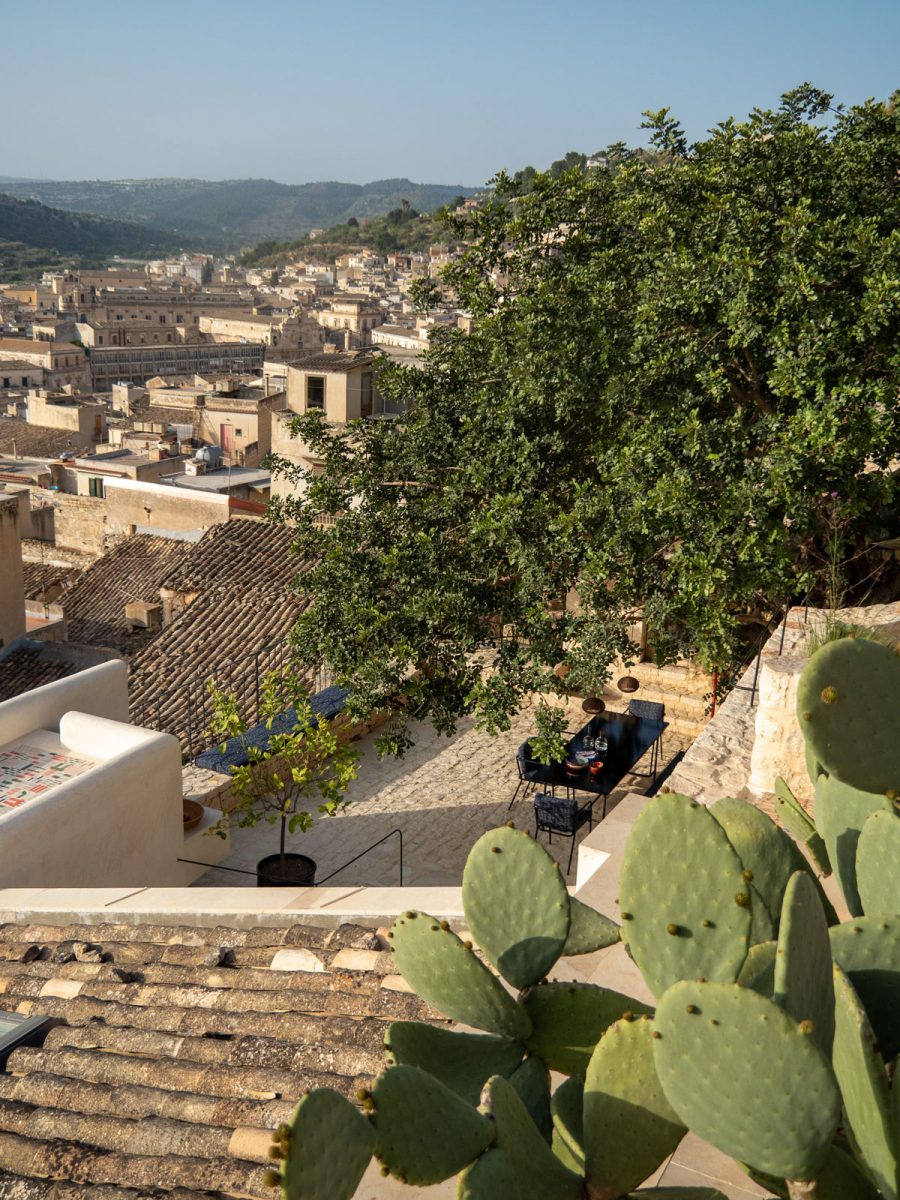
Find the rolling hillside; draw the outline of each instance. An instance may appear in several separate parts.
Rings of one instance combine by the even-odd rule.
[[[83,261],[106,258],[112,255],[148,257],[181,249],[185,239],[150,226],[110,220],[90,214],[68,212],[52,208],[33,200],[21,200],[0,192],[0,275],[9,282],[24,270],[30,271],[59,264],[64,260],[76,258]]]
[[[299,237],[311,228],[330,228],[355,217],[360,220],[385,214],[406,199],[418,211],[431,211],[460,195],[472,194],[473,189],[452,185],[417,184],[405,179],[389,179],[363,185],[332,182],[286,185],[270,180],[211,181],[178,179],[106,181],[20,181],[1,184],[5,191],[18,198],[31,198],[60,209],[92,213],[115,220],[142,223],[172,230],[211,247],[227,246],[234,248],[272,238],[281,240]]]

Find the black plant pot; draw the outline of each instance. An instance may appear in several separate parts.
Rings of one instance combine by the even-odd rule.
[[[282,870],[281,858],[279,854],[269,855],[260,860],[257,865],[257,887],[300,886],[311,886],[315,884],[317,864],[313,859],[301,854],[287,852],[285,856],[285,871]]]

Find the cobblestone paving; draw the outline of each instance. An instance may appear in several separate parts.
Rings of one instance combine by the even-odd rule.
[[[319,882],[395,828],[403,833],[404,884],[422,886],[459,885],[468,851],[482,833],[511,819],[522,828],[534,829],[531,801],[520,796],[511,812],[506,812],[517,781],[515,753],[522,741],[535,731],[531,705],[518,715],[511,730],[495,738],[475,730],[469,720],[461,722],[455,737],[441,737],[427,724],[414,727],[415,745],[402,760],[377,760],[372,733],[355,744],[362,754],[358,776],[348,792],[349,806],[336,817],[319,819],[311,831],[289,837],[289,849],[316,859]],[[399,882],[399,840],[395,837],[334,876],[333,886],[396,886]],[[278,851],[277,828],[265,823],[251,829],[232,828],[232,852],[222,865],[252,872],[261,856]],[[198,879],[194,886],[255,886],[255,875],[236,875],[214,867]],[[628,775],[611,795],[607,811],[628,791],[645,791],[651,780]],[[660,768],[689,744],[688,738],[666,731]],[[555,839],[550,850],[565,869],[571,844],[569,839]],[[577,700],[569,703],[570,729],[579,728],[586,720]],[[568,880],[574,882],[577,851]],[[584,825],[578,839],[589,831]],[[594,808],[599,817],[601,803]]]

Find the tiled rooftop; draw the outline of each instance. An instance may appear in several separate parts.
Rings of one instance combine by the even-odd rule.
[[[70,640],[97,646],[108,646],[126,653],[134,653],[155,635],[142,629],[132,631],[125,617],[125,604],[131,601],[159,603],[159,589],[163,580],[191,548],[187,542],[146,534],[138,534],[122,540],[88,569],[65,596],[63,604]]]
[[[10,699],[32,689],[68,676],[80,669],[75,663],[59,659],[51,660],[46,659],[39,648],[22,648],[13,651],[0,662],[0,702]]]
[[[86,449],[91,445],[90,439],[82,438],[74,431],[30,424],[22,418],[6,416],[0,416],[0,454],[26,456],[35,456],[41,458],[55,458],[67,450]]]
[[[162,586],[180,592],[209,592],[213,590],[248,591],[261,595],[272,591],[283,592],[290,587],[297,575],[301,565],[290,552],[292,534],[284,526],[246,518],[237,518],[210,528],[199,542],[190,547],[188,553],[182,556],[162,582]]]
[[[437,1019],[395,974],[382,936],[353,924],[327,929],[296,925],[245,930],[146,924],[0,926],[0,1002],[7,1010],[59,1019],[42,1046],[15,1049],[0,1080],[0,1196],[7,1200],[124,1200],[152,1197],[192,1200],[272,1195],[263,1182],[270,1131],[288,1116],[305,1087],[331,1086],[350,1096],[379,1069],[386,1024],[395,1019]]]
[[[184,748],[196,754],[209,745],[208,725],[211,708],[205,681],[211,678],[237,693],[244,704],[252,699],[264,674],[275,667],[280,651],[302,605],[288,593],[263,594],[236,586],[230,590],[201,594],[133,658],[129,688],[131,721],[177,734]]]
[[[68,588],[77,580],[81,573],[79,568],[35,561],[23,561],[24,592],[26,599],[38,599],[45,593],[52,593],[57,596]]]

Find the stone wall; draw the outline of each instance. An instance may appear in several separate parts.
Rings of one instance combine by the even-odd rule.
[[[691,796],[708,805],[727,794],[749,800],[774,814],[774,779],[781,775],[805,804],[812,800],[812,789],[805,770],[804,743],[796,719],[796,684],[808,655],[811,632],[825,624],[826,612],[794,607],[763,647],[758,673],[755,659],[667,781],[671,789]],[[881,627],[900,640],[900,601],[892,604],[840,610],[833,616],[856,624]]]
[[[814,790],[805,767],[805,743],[796,716],[796,701],[798,680],[808,656],[810,634],[824,627],[827,614],[817,610],[792,609],[788,616],[788,627],[782,653],[764,656],[759,675],[759,697],[756,713],[748,783],[749,790],[754,796],[764,797],[772,793],[775,776],[781,775],[802,802],[812,802]],[[887,635],[900,641],[900,602],[840,610],[835,616],[848,623],[884,629]]]
[[[54,494],[55,526],[55,544],[62,548],[100,554],[106,549],[107,523],[106,502],[99,498],[78,496],[60,492]]]
[[[0,495],[0,648],[7,646],[25,633],[26,625],[25,617],[23,571],[20,538],[18,523],[19,499],[15,494]]]

